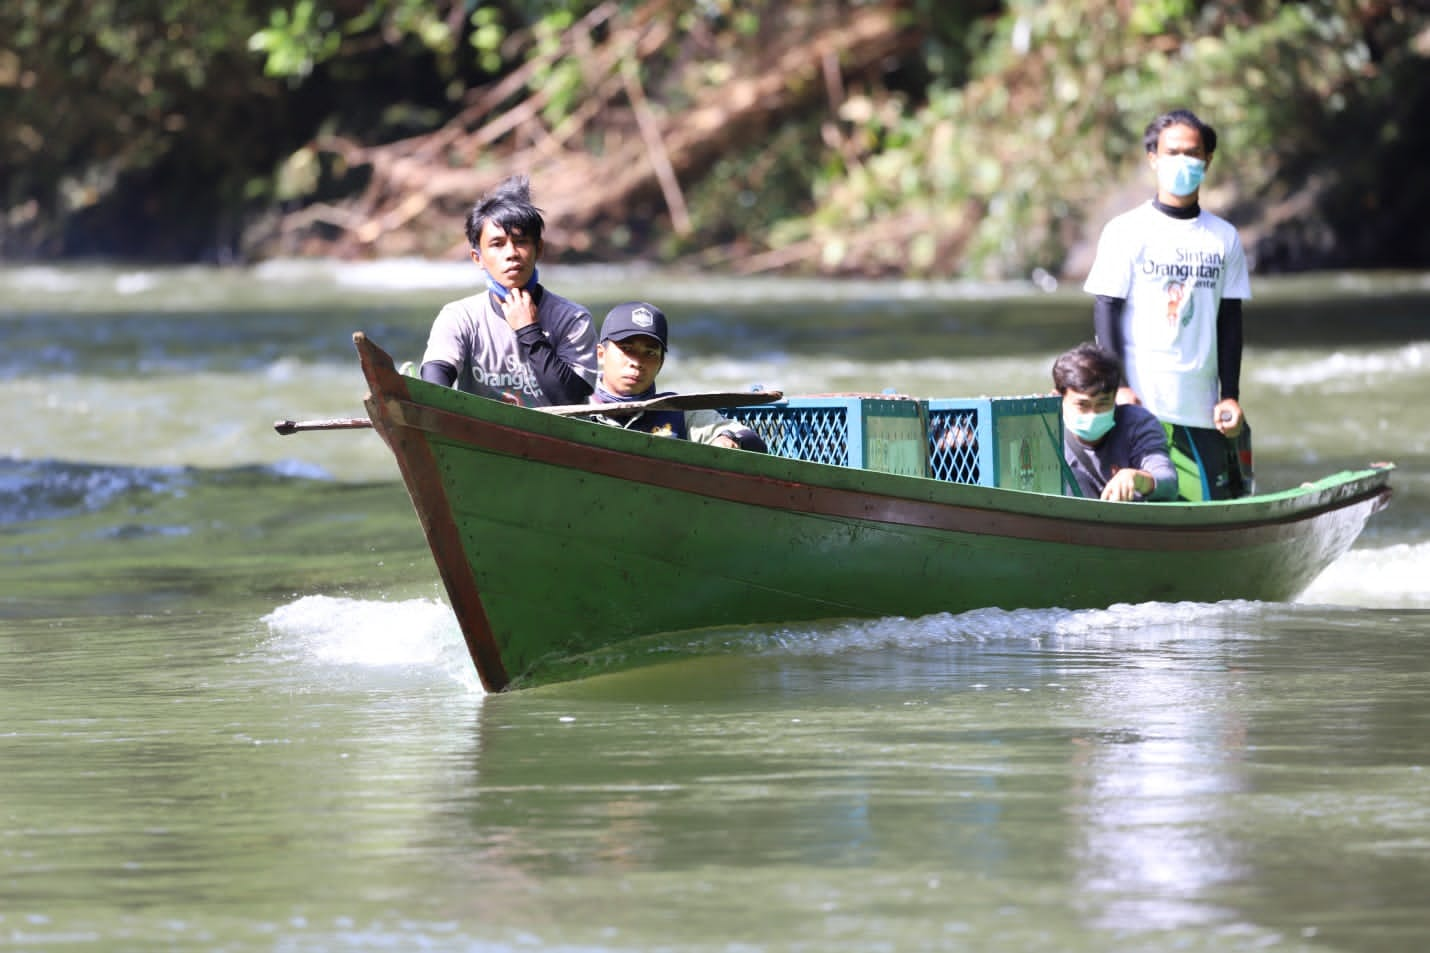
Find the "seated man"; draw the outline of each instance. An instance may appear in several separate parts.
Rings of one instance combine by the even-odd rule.
[[[643,302],[627,302],[615,306],[604,319],[596,348],[598,376],[591,403],[618,403],[650,399],[658,396],[654,380],[663,365],[668,345],[668,326],[666,316],[656,306]],[[767,452],[766,444],[754,431],[711,410],[692,411],[647,411],[637,414],[593,418],[603,422],[652,434],[676,437],[729,448]]]
[[[1139,404],[1116,404],[1117,391],[1122,380],[1121,364],[1113,354],[1086,342],[1057,357],[1052,370],[1054,386],[1062,401],[1065,459],[1081,496],[1116,501],[1171,500],[1177,497],[1178,479],[1168,451],[1166,434],[1159,420]]]

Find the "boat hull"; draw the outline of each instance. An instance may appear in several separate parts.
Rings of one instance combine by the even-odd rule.
[[[930,614],[981,608],[1095,607],[1150,601],[1286,600],[1295,596],[1356,540],[1367,519],[1389,499],[1388,469],[1339,474],[1295,491],[1223,503],[1115,504],[796,461],[665,439],[482,400],[400,376],[385,353],[360,336],[356,339],[371,389],[367,404],[372,423],[393,449],[484,685],[491,691],[568,679],[620,663],[612,649],[646,636],[717,626]]]

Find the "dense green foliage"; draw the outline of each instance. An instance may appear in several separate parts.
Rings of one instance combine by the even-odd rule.
[[[292,7],[266,0],[215,3],[198,0],[15,0],[0,7],[0,198],[0,248],[8,257],[98,255],[185,259],[235,256],[244,222],[273,196],[275,165],[327,122],[348,124],[382,135],[390,122],[385,108],[415,100],[439,106],[426,120],[436,123],[447,110],[438,77],[462,78],[455,56],[445,73],[434,67],[435,53],[417,37],[431,26],[409,15],[416,3],[331,4],[322,12],[309,0]],[[384,103],[371,93],[385,87],[403,93]],[[342,37],[329,37],[320,31],[327,25],[341,25]],[[356,7],[357,16],[339,16],[337,7]],[[314,71],[325,52],[330,60],[323,72]]]
[[[1099,0],[1074,3],[1016,2],[974,42],[981,52],[973,83],[931,90],[918,109],[872,108],[866,128],[879,139],[866,166],[821,178],[819,213],[788,228],[835,239],[856,224],[902,217],[918,226],[908,250],[919,273],[934,268],[937,244],[927,236],[969,233],[964,259],[973,271],[993,276],[1062,269],[1071,244],[1086,233],[1085,218],[1111,186],[1127,181],[1150,183],[1140,147],[1144,123],[1168,108],[1187,105],[1219,127],[1221,141],[1208,184],[1213,198],[1229,202],[1239,221],[1291,214],[1259,248],[1262,265],[1282,263],[1426,264],[1430,249],[1417,222],[1430,202],[1430,190],[1416,168],[1428,142],[1423,121],[1430,61],[1430,16],[1345,0],[1253,4],[1152,0],[1131,4]],[[898,270],[902,249],[885,249],[884,268]]]
[[[190,173],[174,176],[174,206],[193,202],[217,212],[239,179],[260,159],[244,141],[222,142],[243,127],[246,111],[259,105],[261,86],[242,47],[254,20],[243,5],[204,5],[145,0],[14,0],[0,14],[0,165],[4,168],[5,251],[12,255],[27,247],[37,252],[126,251],[125,241],[139,243],[139,236],[112,235],[113,241],[91,246],[79,231],[63,242],[57,233],[71,222],[83,223],[86,211],[104,203],[117,211],[117,218],[129,217],[125,210],[164,201],[159,195],[121,195],[128,176],[140,169],[169,170],[176,163],[194,164]],[[190,15],[172,15],[187,5]]]
[[[1430,210],[1430,185],[1420,173],[1430,98],[1430,15],[1418,4],[1340,0],[1235,3],[1216,0],[1003,0],[950,4],[932,0],[753,0],[608,0],[248,0],[218,5],[190,0],[13,0],[0,10],[0,250],[7,258],[91,256],[231,260],[272,252],[275,221],[350,201],[371,181],[374,169],[312,145],[326,135],[374,146],[452,128],[481,91],[498,89],[497,111],[530,105],[546,136],[579,130],[567,147],[628,164],[606,141],[625,118],[592,111],[614,77],[638,75],[651,110],[671,127],[725,84],[769,70],[805,24],[836,23],[872,6],[901,11],[900,56],[879,68],[850,71],[837,95],[790,95],[776,120],[713,131],[677,170],[689,225],[673,229],[658,196],[635,194],[624,222],[594,211],[572,252],[700,261],[728,268],[753,259],[805,271],[1013,276],[1065,270],[1114,204],[1148,186],[1139,146],[1142,125],[1165,108],[1188,105],[1216,124],[1223,137],[1208,183],[1210,200],[1244,227],[1263,267],[1423,266],[1430,244],[1419,223]],[[667,41],[646,50],[622,38],[657,20],[666,24]],[[459,149],[430,150],[434,173],[471,162]],[[609,49],[619,61],[611,71],[591,68]],[[475,161],[490,164],[509,154],[488,146]]]

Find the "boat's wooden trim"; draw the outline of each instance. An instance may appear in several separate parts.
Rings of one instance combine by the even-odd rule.
[[[353,336],[371,392],[396,397],[397,401],[377,399],[370,395],[365,403],[374,426],[393,451],[422,526],[484,688],[491,693],[506,689],[510,680],[461,541],[433,454],[425,436],[412,430],[390,411],[411,398],[404,378],[397,371],[388,354],[370,343],[360,331]]]
[[[384,414],[405,427],[486,450],[549,464],[728,501],[814,515],[861,520],[953,532],[1129,550],[1213,551],[1239,548],[1296,536],[1302,523],[1368,499],[1378,508],[1389,498],[1389,487],[1376,486],[1361,495],[1243,521],[1191,526],[1146,523],[1118,524],[1095,520],[1016,513],[952,504],[921,501],[851,490],[778,480],[763,476],[669,461],[654,462],[646,456],[556,438],[432,408],[408,400],[392,399]]]

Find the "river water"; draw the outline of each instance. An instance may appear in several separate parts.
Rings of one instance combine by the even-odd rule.
[[[418,357],[436,306],[466,290],[470,269],[399,262],[353,266],[285,262],[247,271],[22,268],[0,271],[0,751],[0,950],[858,951],[1422,951],[1430,937],[1430,277],[1335,275],[1258,283],[1249,314],[1243,401],[1256,433],[1257,480],[1266,490],[1378,460],[1395,460],[1394,501],[1296,603],[1130,604],[1099,611],[1017,611],[727,630],[718,655],[570,685],[488,697],[479,688],[391,457],[370,431],[274,435],[274,419],[360,415],[363,384],[349,338],[359,328],[398,357]],[[1080,293],[1006,286],[729,280],[551,267],[547,282],[599,311],[628,296],[654,299],[672,316],[673,350],[661,383],[680,390],[778,387],[790,394],[854,390],[962,397],[1046,392],[1052,356],[1090,334],[1090,310]]]

